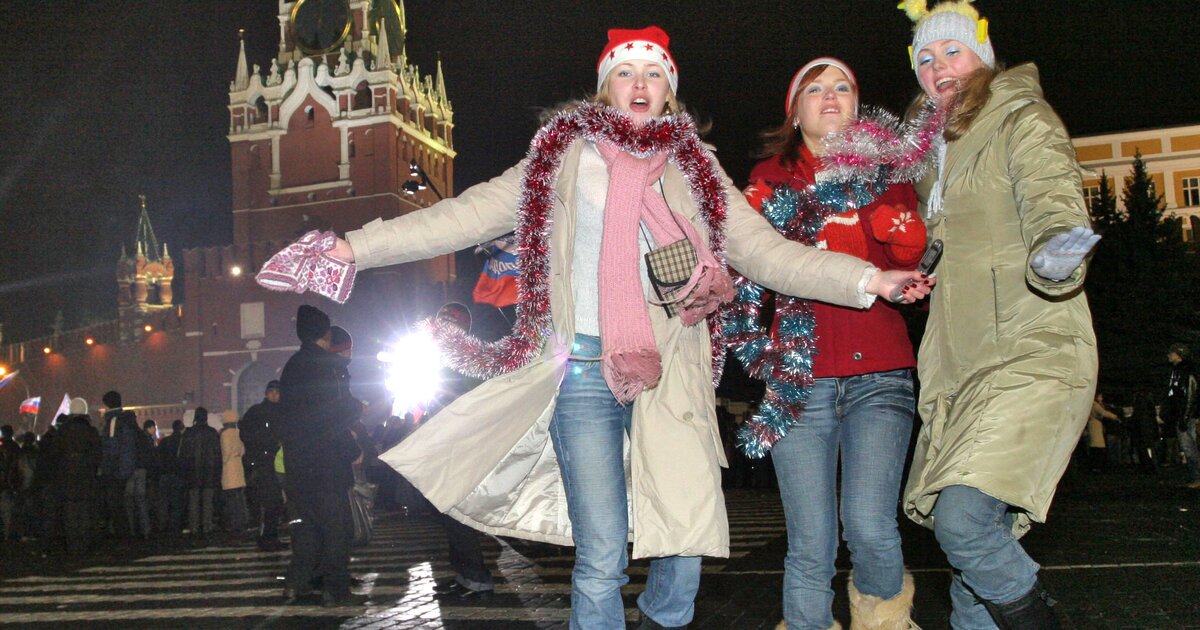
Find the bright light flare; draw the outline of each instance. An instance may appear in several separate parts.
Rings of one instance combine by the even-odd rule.
[[[431,336],[424,333],[414,333],[400,339],[388,350],[381,352],[377,355],[378,360],[388,364],[384,385],[394,396],[392,415],[402,416],[416,407],[425,405],[432,401],[439,389],[442,360],[441,352]]]

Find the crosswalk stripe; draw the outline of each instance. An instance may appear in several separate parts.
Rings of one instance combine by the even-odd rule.
[[[381,515],[371,544],[352,550],[351,570],[365,582],[354,591],[367,598],[370,605],[324,608],[313,605],[281,605],[282,579],[291,558],[290,551],[261,552],[249,542],[215,542],[212,546],[156,554],[127,562],[113,562],[81,568],[66,575],[33,575],[0,582],[0,624],[126,622],[135,627],[162,627],[164,620],[217,619],[235,625],[254,618],[290,620],[289,625],[317,619],[353,619],[352,627],[386,626],[405,621],[446,620],[472,622],[472,629],[505,622],[542,622],[559,625],[569,618],[570,579],[575,559],[573,548],[485,537],[482,544],[484,558],[497,580],[495,600],[467,605],[435,596],[434,583],[455,576],[448,563],[446,531],[434,519]],[[727,502],[730,519],[730,559],[705,558],[701,570],[706,575],[725,573],[735,563],[787,534],[779,502],[748,500],[731,494]],[[621,590],[628,599],[644,590],[649,561],[637,560],[628,567],[629,583]],[[637,617],[635,606],[626,609],[628,619]]]

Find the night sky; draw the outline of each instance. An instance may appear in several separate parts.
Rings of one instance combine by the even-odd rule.
[[[115,316],[115,264],[122,242],[132,246],[140,193],[146,194],[157,237],[180,259],[183,248],[231,242],[227,90],[235,72],[239,28],[245,28],[249,62],[265,65],[279,45],[276,0],[238,1],[53,3],[34,0],[0,2],[0,83],[4,94],[0,125],[0,216],[5,246],[0,252],[0,316],[6,342],[49,334],[56,311],[63,310],[68,328]],[[793,72],[811,57],[830,53],[847,61],[859,76],[863,103],[902,109],[918,88],[906,57],[911,25],[892,0],[835,2],[659,1],[628,9],[628,2],[461,1],[407,0],[408,55],[426,74],[434,71],[439,51],[455,116],[457,189],[490,177],[520,159],[535,129],[538,109],[594,90],[596,59],[610,27],[662,26],[672,37],[671,49],[680,66],[680,99],[714,128],[708,137],[729,175],[741,183],[750,169],[758,131],[781,122],[784,92]],[[1011,65],[1034,60],[1040,67],[1047,96],[1075,135],[1200,123],[1200,66],[1196,59],[1195,0],[1157,2],[981,0],[976,4],[989,20],[998,59]]]

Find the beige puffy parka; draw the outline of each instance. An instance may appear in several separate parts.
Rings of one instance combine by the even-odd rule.
[[[999,74],[992,83],[992,96],[964,136],[949,143],[944,165],[943,213],[927,220],[930,240],[943,239],[945,249],[918,358],[920,388],[919,411],[923,421],[905,494],[904,510],[911,519],[930,527],[939,491],[950,485],[968,485],[1019,509],[1013,530],[1021,535],[1033,521],[1044,522],[1058,481],[1077,443],[1091,407],[1098,366],[1097,349],[1088,306],[1082,287],[1087,263],[1062,283],[1042,279],[1029,270],[1031,255],[1056,234],[1090,223],[1082,198],[1080,169],[1064,125],[1043,98],[1035,66],[1023,65]],[[930,184],[928,180],[917,188],[923,207]]]
[[[574,332],[574,309],[571,279],[575,218],[575,183],[582,141],[577,141],[564,155],[555,187],[550,243],[552,331],[540,358],[509,374],[493,378],[453,402],[381,459],[403,474],[439,509],[483,532],[567,545],[572,543],[565,493],[548,430]],[[626,460],[634,557],[678,555],[728,556],[728,528],[718,468],[726,464],[717,428],[710,353],[710,337],[705,322],[686,328],[656,305],[650,307],[652,326],[663,366],[661,383],[637,396]],[[387,221],[377,220],[346,235],[360,269],[424,259],[490,240],[516,228],[522,163],[496,178],[425,209]],[[804,295],[846,306],[859,304],[859,285],[870,265],[856,258],[806,248],[783,238],[748,205],[722,172],[729,206],[726,229],[729,264],[760,284],[787,294]],[[689,220],[705,239],[708,233],[681,172],[669,162],[660,188],[670,209]]]

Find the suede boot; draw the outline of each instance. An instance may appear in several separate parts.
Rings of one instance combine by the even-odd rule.
[[[851,620],[850,630],[921,630],[911,619],[911,612],[915,589],[912,574],[905,572],[900,593],[890,599],[886,599],[860,593],[855,586],[852,572],[848,580]]]
[[[1060,624],[1052,608],[1057,602],[1051,598],[1039,580],[1030,591],[1015,601],[1007,604],[999,604],[984,600],[980,600],[1000,630],[1060,630]]]

